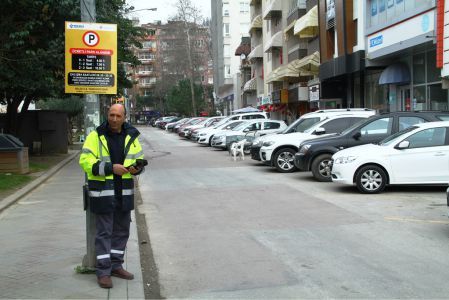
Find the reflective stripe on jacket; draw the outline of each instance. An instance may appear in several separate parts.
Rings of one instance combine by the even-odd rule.
[[[114,182],[111,159],[105,134],[107,129],[107,123],[105,122],[94,131],[89,134],[83,146],[79,162],[80,165],[87,175],[88,181],[91,211],[95,213],[111,213],[114,209],[115,194],[114,189]],[[123,127],[126,135],[125,142],[125,155],[124,166],[127,167],[133,165],[137,159],[143,159],[144,157],[142,148],[138,139],[139,131],[130,125],[125,123]],[[122,210],[130,210],[134,209],[134,183],[131,173],[127,173],[122,176]]]

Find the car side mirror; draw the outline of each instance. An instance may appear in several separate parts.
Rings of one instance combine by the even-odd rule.
[[[397,146],[396,144],[395,149],[399,149],[400,150],[409,148],[410,142],[408,141],[404,141],[400,142]]]
[[[251,131],[247,128],[242,131],[245,132],[245,133]]]
[[[356,132],[353,136],[353,138],[357,140],[361,138],[361,136],[362,136],[360,131]]]
[[[320,127],[316,129],[314,133],[316,135],[321,135],[326,133],[326,132],[325,128],[321,127]]]

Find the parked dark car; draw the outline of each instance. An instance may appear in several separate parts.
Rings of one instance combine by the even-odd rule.
[[[180,117],[171,117],[173,118],[168,118],[159,122],[157,125],[157,127],[161,129],[165,129],[165,126],[169,123],[175,122],[181,119]]]
[[[331,156],[340,150],[347,148],[365,144],[376,143],[397,132],[419,123],[437,121],[445,121],[449,120],[449,112],[435,111],[399,112],[385,113],[368,118],[357,123],[340,134],[304,141],[300,146],[299,150],[295,155],[294,163],[297,168],[304,171],[312,171],[313,176],[320,181],[331,181],[331,171],[332,163]]]

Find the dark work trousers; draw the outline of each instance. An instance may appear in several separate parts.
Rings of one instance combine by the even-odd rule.
[[[111,275],[111,271],[121,268],[124,261],[124,253],[129,236],[129,232],[131,219],[131,211],[126,211],[116,210],[112,213],[106,214],[96,214],[96,232],[95,245],[97,258],[96,263],[96,273],[98,277]]]

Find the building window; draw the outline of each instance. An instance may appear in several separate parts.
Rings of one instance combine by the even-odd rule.
[[[223,16],[229,16],[229,4],[227,3],[223,3]]]
[[[250,6],[248,1],[240,1],[240,13],[249,13]]]
[[[225,71],[224,77],[227,78],[231,78],[231,70],[230,65],[225,65],[224,68],[224,73]]]
[[[225,23],[224,26],[224,36],[229,36],[230,34],[230,25],[229,23]]]
[[[415,10],[419,9],[432,8],[434,5],[432,0],[372,0],[368,1],[367,10],[367,25],[368,27],[391,22],[397,20],[399,21],[403,15]]]
[[[230,49],[230,45],[225,44],[224,47],[224,57],[230,57],[231,55]]]

